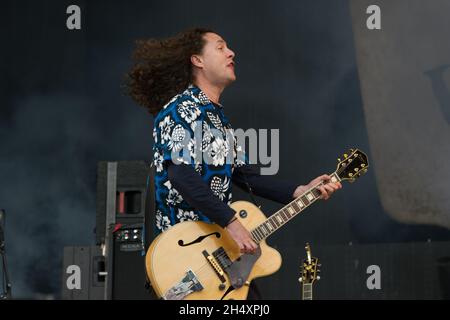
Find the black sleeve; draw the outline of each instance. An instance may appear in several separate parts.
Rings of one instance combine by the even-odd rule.
[[[261,175],[260,172],[259,167],[255,165],[245,165],[234,169],[232,181],[245,191],[249,192],[246,182],[248,183],[254,193],[259,196],[284,204],[286,204],[294,200],[293,196],[294,192],[298,185],[299,184],[279,179],[273,176],[265,175]]]
[[[236,212],[230,207],[215,196],[207,184],[202,179],[200,175],[196,172],[192,166],[184,164],[177,165],[167,161],[168,167],[168,176],[172,185],[189,204],[203,213],[212,221],[223,227],[225,227],[233,217]]]

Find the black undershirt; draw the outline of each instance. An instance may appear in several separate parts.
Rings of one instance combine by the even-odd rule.
[[[207,184],[195,170],[192,166],[184,164],[175,165],[168,160],[168,176],[173,186],[190,205],[199,210],[204,214],[212,221],[224,227],[228,224],[235,214],[235,211],[215,195]],[[234,169],[231,181],[244,190],[248,192],[247,181],[254,194],[284,204],[286,204],[293,200],[293,194],[297,186],[297,184],[277,179],[273,176],[259,175],[259,168],[253,165],[246,165]]]

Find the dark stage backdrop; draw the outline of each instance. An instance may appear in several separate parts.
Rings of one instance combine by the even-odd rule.
[[[101,160],[149,160],[152,154],[152,118],[123,93],[121,87],[123,76],[132,64],[130,58],[135,39],[168,36],[192,26],[209,26],[222,35],[236,54],[237,81],[224,93],[222,103],[235,128],[253,128],[280,129],[280,177],[293,179],[302,185],[320,174],[334,171],[337,157],[347,148],[358,147],[371,155],[360,92],[350,12],[347,1],[288,0],[282,1],[84,1],[2,1],[0,25],[2,39],[0,83],[0,205],[8,213],[6,239],[14,296],[24,298],[59,298],[63,246],[94,244],[96,163]],[[347,185],[329,201],[318,203],[269,240],[282,250],[298,247],[301,252],[306,241],[322,246],[432,240],[450,240],[449,230],[436,227],[400,224],[382,210],[373,171],[372,170],[353,185]],[[72,4],[80,5],[82,12],[82,29],[71,31],[66,28],[66,8]],[[281,206],[259,198],[265,212],[270,213]],[[245,193],[235,191],[235,199],[249,199]],[[291,274],[296,274],[298,265],[292,265]]]

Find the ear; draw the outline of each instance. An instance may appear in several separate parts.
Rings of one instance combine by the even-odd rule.
[[[201,68],[203,67],[203,62],[200,56],[198,55],[191,55],[191,63],[195,66]]]

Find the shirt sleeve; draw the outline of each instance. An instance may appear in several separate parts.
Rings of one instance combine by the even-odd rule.
[[[173,105],[156,120],[155,120],[153,133],[154,139],[154,160],[155,166],[158,171],[162,171],[164,167],[168,162],[178,164],[183,163],[194,167],[196,162],[195,151],[196,143],[202,143],[196,141],[195,131],[198,124],[199,117],[201,113],[197,105],[190,100],[186,100]]]
[[[245,191],[249,192],[247,184],[251,187],[252,191],[257,195],[283,204],[287,204],[295,199],[293,197],[294,192],[298,185],[298,184],[280,179],[270,175],[261,175],[260,172],[259,167],[255,165],[246,164],[235,168],[232,178],[233,182]]]
[[[206,183],[202,179],[200,175],[196,172],[192,166],[184,164],[176,165],[172,163],[168,163],[168,176],[173,186],[190,205],[199,210],[211,220],[223,227],[227,225],[234,216],[236,212],[233,209],[216,197]]]

